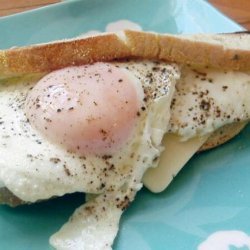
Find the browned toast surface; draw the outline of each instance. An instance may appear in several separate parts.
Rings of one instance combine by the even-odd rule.
[[[198,67],[212,67],[230,70],[239,70],[246,71],[250,70],[250,35],[246,33],[213,35],[180,35],[160,34],[127,30],[123,32],[104,34],[96,36],[67,40],[56,41],[51,43],[35,45],[5,50],[0,50],[0,78],[9,77],[25,74],[49,72],[61,68],[68,66],[93,63],[99,61],[109,61],[117,59],[131,58],[135,58],[170,61],[185,64],[189,64]]]

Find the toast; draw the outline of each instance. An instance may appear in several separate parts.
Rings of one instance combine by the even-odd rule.
[[[224,127],[220,128],[214,132],[202,146],[199,150],[199,152],[211,149],[216,147],[220,145],[225,143],[234,137],[241,132],[241,131],[247,124],[247,122],[244,122],[240,123],[235,123],[223,126]]]
[[[51,43],[35,45],[5,50],[0,50],[0,79],[20,76],[30,74],[44,74],[60,68],[85,64],[89,64],[100,61],[110,61],[126,59],[137,59],[160,60],[190,65],[194,67],[201,68],[207,67],[227,70],[246,71],[250,71],[250,35],[246,33],[210,35],[206,34],[198,35],[179,35],[159,34],[127,30],[122,32],[106,34],[91,37],[57,41]],[[246,123],[235,123],[227,125],[213,133],[206,143],[200,149],[200,151],[206,150],[215,147],[224,143],[240,132],[244,127]],[[24,203],[5,188],[0,189],[0,203],[4,203],[13,206],[19,205]]]
[[[197,67],[209,67],[228,70],[250,71],[250,35],[247,33],[212,35],[203,34],[197,35],[179,35],[159,34],[127,30],[122,32],[106,34],[95,36],[68,40],[64,40],[51,43],[36,45],[5,50],[0,50],[0,78],[6,78],[25,74],[44,73],[69,66],[93,63],[99,61],[110,61],[118,59],[134,58],[143,59],[168,61],[183,64],[187,64]]]
[[[15,195],[6,188],[5,187],[1,187],[3,188],[0,188],[0,204],[9,205],[7,206],[15,207],[21,205],[26,204],[28,203],[24,201],[15,196]]]

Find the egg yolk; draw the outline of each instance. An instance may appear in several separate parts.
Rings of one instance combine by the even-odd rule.
[[[137,113],[140,107],[140,100],[134,77],[126,70],[107,63],[96,63],[91,65],[79,66],[70,67],[55,71],[47,75],[40,80],[29,93],[26,102],[25,112],[32,126],[37,129],[54,142],[61,144],[70,152],[76,152],[82,155],[89,153],[98,154],[109,154],[118,150],[128,139],[131,135],[137,119]]]

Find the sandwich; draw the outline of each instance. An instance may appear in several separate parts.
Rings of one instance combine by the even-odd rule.
[[[248,45],[249,35],[244,33],[236,34],[206,35],[170,35],[126,30],[126,31],[24,47],[0,51],[0,78],[1,83],[0,102],[2,108],[0,122],[3,131],[1,143],[0,196],[2,203],[13,205],[36,202],[79,191],[94,194],[87,203],[78,208],[68,222],[49,240],[56,249],[92,249],[110,249],[118,230],[119,221],[123,211],[130,205],[143,182],[152,192],[159,192],[164,190],[193,154],[199,151],[210,149],[226,142],[240,132],[248,122],[250,113],[250,76],[248,72],[250,68],[250,49]],[[175,157],[181,152],[182,157]]]

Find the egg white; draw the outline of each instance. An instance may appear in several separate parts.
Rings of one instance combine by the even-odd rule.
[[[226,71],[215,69],[193,69],[187,66],[183,66],[181,72],[182,77],[176,86],[176,89],[171,107],[171,117],[169,129],[170,133],[178,134],[183,140],[187,140],[193,137],[206,135],[213,132],[224,125],[236,122],[249,120],[250,116],[250,76],[249,72],[242,72]]]
[[[132,77],[137,88],[147,92],[148,100],[142,100],[142,105],[145,106],[145,110],[140,112],[139,120],[132,136],[123,148],[111,156],[99,157],[92,155],[85,157],[80,157],[76,154],[70,153],[60,146],[52,143],[44,137],[29,124],[24,112],[24,103],[27,95],[36,82],[38,78],[31,78],[16,82],[2,82],[0,89],[0,113],[1,133],[0,156],[0,179],[8,189],[21,199],[25,201],[31,202],[78,191],[92,193],[101,193],[108,190],[110,191],[119,189],[121,186],[128,185],[132,182],[138,182],[145,169],[151,166],[154,159],[158,157],[161,151],[160,145],[162,137],[166,130],[169,118],[169,104],[173,93],[175,81],[179,78],[178,66],[161,63],[161,64],[150,62],[137,63],[135,62],[116,63],[116,65],[123,68]],[[152,68],[157,69],[152,72]]]

